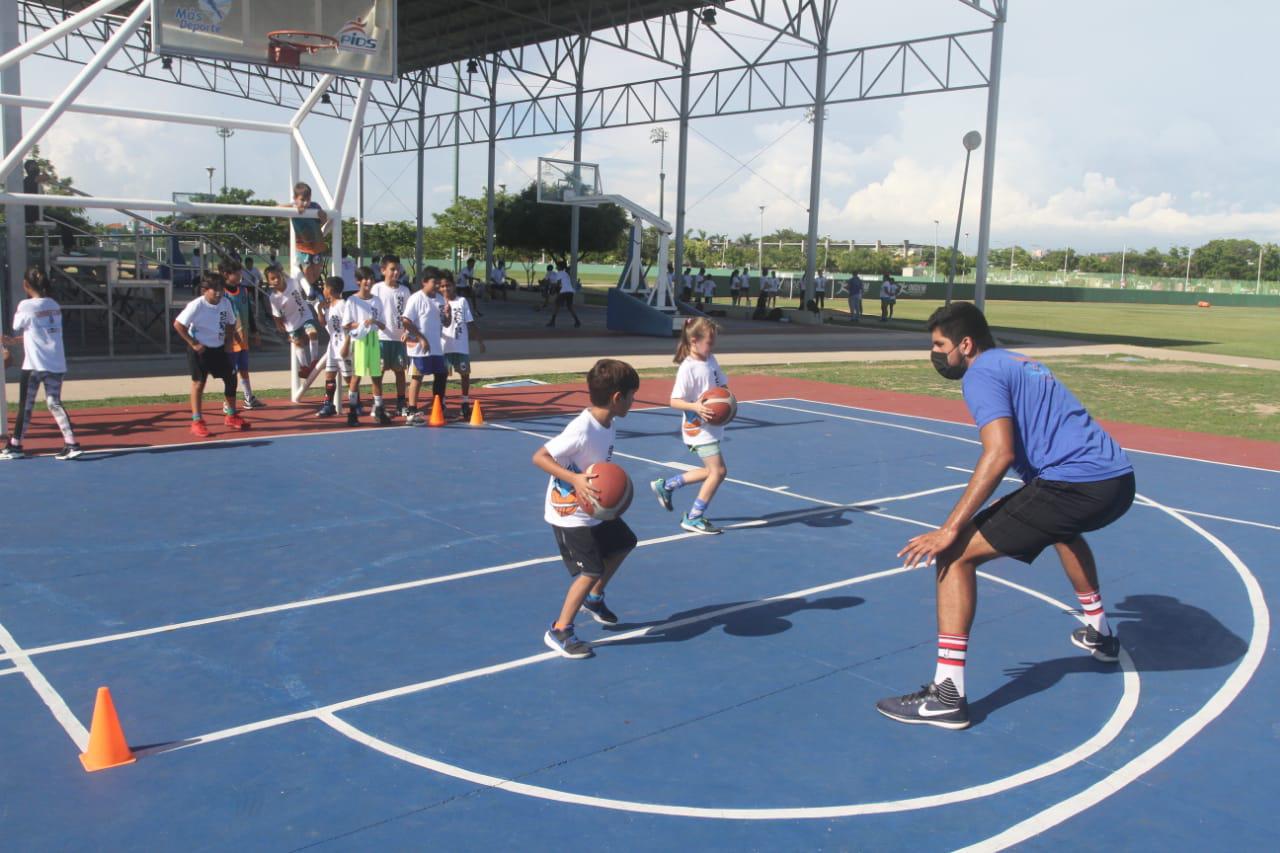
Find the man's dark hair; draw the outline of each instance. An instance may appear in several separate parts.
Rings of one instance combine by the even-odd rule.
[[[218,264],[217,269],[219,274],[225,276],[242,271],[243,267],[238,261],[233,258],[222,259]]]
[[[345,280],[340,276],[330,276],[325,279],[324,286],[326,291],[335,296],[341,296],[345,287]]]
[[[932,333],[937,328],[944,336],[954,344],[958,344],[964,337],[970,337],[981,351],[994,349],[996,345],[985,317],[980,309],[968,302],[955,302],[934,311],[927,321],[927,330]]]
[[[587,381],[591,405],[604,408],[610,404],[615,393],[628,394],[639,389],[640,379],[635,369],[627,363],[616,359],[599,359],[587,374]]]

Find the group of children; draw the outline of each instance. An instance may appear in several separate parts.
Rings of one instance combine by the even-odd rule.
[[[611,461],[616,439],[615,420],[628,414],[641,380],[632,366],[616,359],[601,359],[586,375],[590,405],[533,455],[533,464],[548,474],[543,518],[551,525],[564,564],[572,579],[559,613],[544,635],[545,645],[566,658],[580,659],[593,656],[591,645],[575,636],[574,617],[583,610],[601,624],[616,624],[619,617],[605,604],[605,589],[629,553],[636,547],[637,538],[622,518],[599,520],[583,511],[576,498],[584,492],[600,497],[592,482],[596,475],[586,473],[594,463]],[[673,494],[683,486],[700,485],[697,497],[682,518],[681,527],[694,534],[715,535],[723,532],[705,516],[710,503],[727,474],[721,447],[724,427],[709,424],[712,413],[700,399],[705,392],[728,383],[713,353],[719,328],[710,318],[698,317],[685,322],[675,356],[679,368],[670,396],[670,407],[682,412],[681,437],[689,452],[698,457],[701,467],[667,478],[657,478],[649,485],[664,510],[673,511]]]

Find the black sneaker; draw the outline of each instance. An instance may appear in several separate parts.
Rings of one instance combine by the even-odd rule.
[[[78,444],[66,444],[59,452],[54,455],[54,459],[63,461],[75,459],[84,454],[83,451]]]
[[[471,402],[462,402],[460,408],[460,415],[459,420],[464,420],[469,421],[472,415],[473,405]]]
[[[618,618],[616,614],[608,608],[603,598],[597,602],[593,602],[588,598],[583,602],[582,609],[589,613],[596,622],[607,625],[614,625],[618,623]]]
[[[373,410],[374,417],[377,423],[381,425],[389,425],[392,423],[392,419],[386,410],[384,406],[375,406]]]
[[[349,406],[347,410],[347,415],[346,422],[348,427],[354,427],[359,425],[359,412],[357,407],[351,407]]]
[[[880,700],[875,707],[884,715],[897,721],[910,724],[926,724],[954,730],[967,728],[969,724],[967,701],[957,693],[949,678],[941,685],[935,683],[925,684],[919,692]]]
[[[1076,646],[1091,653],[1096,660],[1107,663],[1113,663],[1118,661],[1120,645],[1117,638],[1114,634],[1104,635],[1091,626],[1083,626],[1073,631],[1070,638],[1072,643]]]
[[[246,410],[252,410],[266,408],[267,404],[255,396],[257,395],[252,395],[243,401],[243,408]]]
[[[594,653],[590,644],[580,640],[574,634],[573,624],[564,629],[556,629],[554,625],[544,634],[544,641],[547,646],[564,657],[572,659],[580,659],[593,657]]]
[[[327,418],[335,416],[337,413],[336,407],[332,404],[326,401],[317,411],[315,416],[318,418]]]

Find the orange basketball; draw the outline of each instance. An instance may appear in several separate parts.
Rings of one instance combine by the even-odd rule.
[[[732,421],[737,414],[737,402],[735,397],[727,387],[716,387],[704,392],[699,398],[699,402],[705,404],[712,410],[712,414],[707,420],[708,425],[722,426]]]
[[[586,493],[578,495],[578,503],[583,512],[599,520],[605,521],[617,518],[627,510],[633,498],[633,488],[631,480],[625,470],[615,463],[601,462],[590,465],[585,473],[596,476],[590,482],[600,494],[599,500]]]

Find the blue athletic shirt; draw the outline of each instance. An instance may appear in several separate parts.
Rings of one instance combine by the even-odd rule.
[[[999,418],[1011,418],[1014,426],[1015,459],[1012,466],[1025,483],[1037,477],[1050,481],[1095,482],[1120,476],[1133,470],[1130,461],[1119,445],[1091,416],[1070,390],[1058,381],[1047,367],[1021,354],[1001,349],[983,351],[963,375],[962,386],[964,399],[979,429]]]

